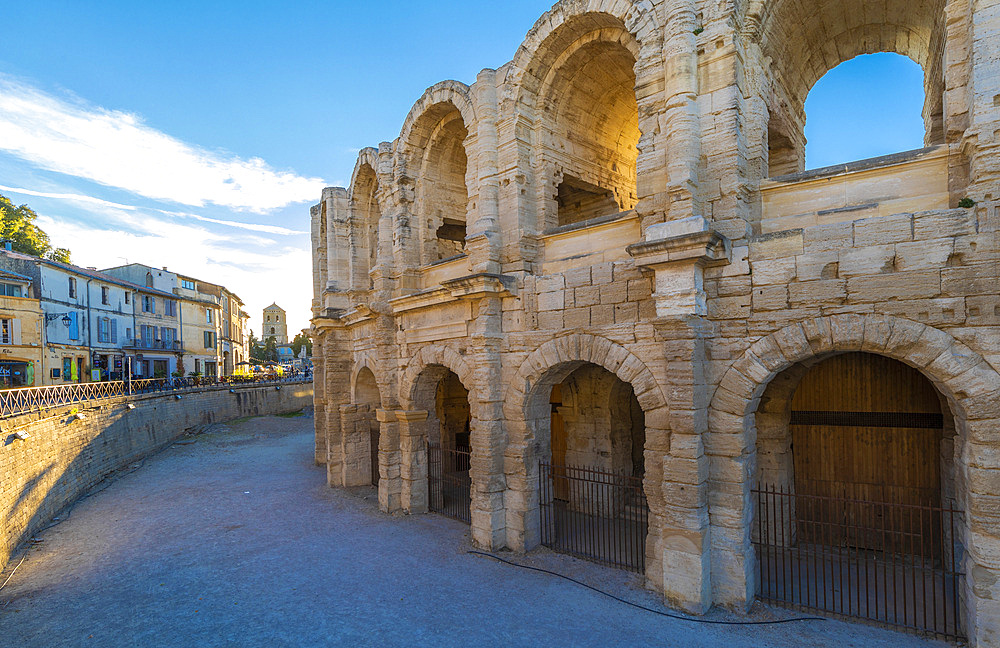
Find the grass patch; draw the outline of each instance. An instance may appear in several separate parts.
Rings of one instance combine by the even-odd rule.
[[[299,417],[304,415],[303,411],[299,409],[299,411],[288,413],[280,414],[275,415],[282,418],[294,418]]]

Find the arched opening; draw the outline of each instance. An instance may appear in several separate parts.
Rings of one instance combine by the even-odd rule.
[[[425,265],[463,253],[469,207],[469,195],[466,180],[468,162],[464,144],[469,132],[460,111],[451,103],[440,103],[434,105],[422,115],[413,129],[411,137],[412,148],[421,156],[419,175],[417,181],[415,206],[421,227],[421,260]]]
[[[820,168],[847,161],[871,158],[921,148],[925,138],[925,126],[921,112],[924,101],[923,73],[919,65],[907,57],[892,52],[858,56],[837,66],[822,77],[810,91],[805,103],[805,159],[806,169]]]
[[[354,400],[356,407],[354,423],[354,434],[351,443],[356,449],[358,470],[362,473],[367,473],[367,483],[378,486],[380,475],[379,445],[380,441],[380,426],[375,412],[381,405],[381,398],[374,374],[368,367],[363,367],[356,377]]]
[[[539,129],[536,135],[540,153],[541,177],[549,180],[542,198],[542,229],[572,224],[633,209],[637,201],[637,162],[639,137],[635,66],[637,47],[633,38],[618,20],[603,14],[572,19],[545,42],[544,47],[554,48],[539,64],[538,77],[543,79],[536,106]]]
[[[427,412],[426,424],[428,509],[468,522],[471,522],[471,480],[470,475],[471,453],[471,410],[468,391],[457,374],[439,365],[434,365],[425,369],[419,376],[413,402],[414,407]]]
[[[355,246],[360,252],[360,258],[364,260],[363,269],[366,271],[356,278],[354,284],[356,290],[369,290],[374,286],[370,274],[377,264],[378,246],[378,231],[381,215],[378,199],[378,181],[375,172],[369,164],[362,164],[359,168],[354,183],[352,197],[355,221],[354,220]]]
[[[761,5],[759,39],[770,84],[770,94],[767,98],[769,118],[766,133],[768,140],[768,175],[772,177],[802,171],[805,167],[805,99],[819,79],[842,63],[864,54],[895,53],[908,57],[923,69],[924,101],[922,111],[924,126],[924,144],[928,146],[943,143],[945,139],[943,114],[945,18],[944,0],[888,0],[875,11],[863,0],[846,0],[842,2],[821,4],[778,0]]]
[[[961,546],[957,543],[961,521],[955,502],[956,456],[954,423],[946,400],[920,371],[888,357],[853,351],[795,365],[775,377],[765,391],[756,412],[756,519],[751,531],[758,558],[759,594],[764,599],[805,608],[871,619],[891,625],[922,629],[948,636],[961,636]]]
[[[590,363],[573,363],[539,386],[531,400],[529,424],[535,426],[540,462],[539,495],[541,543],[551,548],[594,561],[642,572],[645,567],[645,546],[648,529],[648,506],[643,489],[645,436],[645,417],[631,386],[604,368]]]

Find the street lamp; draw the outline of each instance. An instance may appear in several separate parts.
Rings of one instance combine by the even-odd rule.
[[[46,323],[50,322],[58,318],[61,318],[62,323],[68,327],[72,324],[72,319],[67,311],[66,313],[51,313],[45,315]]]

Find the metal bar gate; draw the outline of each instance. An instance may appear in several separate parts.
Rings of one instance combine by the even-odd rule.
[[[760,591],[759,599],[784,606],[870,620],[884,625],[953,640],[964,639],[960,600],[962,587],[961,550],[956,534],[962,523],[962,512],[948,507],[893,503],[889,495],[876,498],[883,501],[794,493],[790,488],[762,485],[752,490],[757,507],[753,538],[758,559]]]
[[[469,473],[471,452],[460,449],[443,449],[439,447],[429,447],[428,452],[428,506],[429,510],[470,523],[471,519],[470,503],[471,499],[471,481]]]
[[[541,543],[555,550],[599,563],[642,573],[645,569],[645,547],[648,524],[648,508],[641,478],[585,467],[563,466],[541,462],[539,468]]]

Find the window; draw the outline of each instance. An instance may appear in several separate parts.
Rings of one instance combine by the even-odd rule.
[[[125,304],[130,304],[130,293],[129,291],[125,291],[124,296],[124,300]]]
[[[213,323],[213,316],[212,311],[209,307],[206,310],[206,323],[210,324]]]
[[[182,288],[191,290],[195,290],[196,288],[195,282],[191,280],[182,279]]]
[[[0,295],[6,296],[17,297],[22,297],[22,286],[14,284],[0,284]]]
[[[76,298],[77,294],[77,283],[75,277],[68,277],[68,284],[69,298]]]
[[[63,366],[62,373],[64,381],[69,381],[74,380],[72,376],[74,365],[73,358],[69,357],[63,357]]]
[[[132,338],[132,330],[129,326],[126,329],[126,339],[131,340]]]
[[[98,342],[102,343],[106,343],[110,342],[110,318],[98,318]]]
[[[211,331],[204,331],[204,344],[205,348],[215,348],[215,333]]]
[[[201,360],[196,358],[194,361],[194,372],[197,373],[201,373]]]
[[[153,287],[154,282],[153,275],[149,272],[147,272],[145,280],[145,285],[148,287]]]
[[[175,317],[177,314],[176,307],[178,303],[174,300],[164,300],[164,311],[165,315]]]
[[[13,344],[13,321],[10,319],[0,319],[0,344]]]
[[[155,298],[151,296],[147,295],[142,295],[142,308],[143,312],[151,313],[155,313]]]
[[[101,298],[102,304],[106,305],[110,305],[110,291],[109,287],[103,286],[101,288]]]

